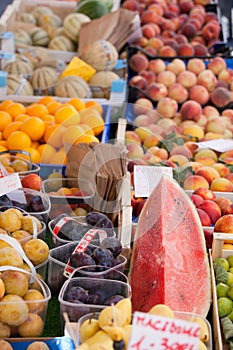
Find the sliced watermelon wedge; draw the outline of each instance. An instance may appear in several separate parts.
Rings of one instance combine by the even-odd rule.
[[[150,308],[157,304],[162,303],[167,305],[176,311],[192,312],[206,317],[210,307],[211,301],[211,288],[210,269],[208,257],[206,249],[203,229],[198,215],[194,205],[188,196],[175,180],[166,175],[164,175],[146,202],[140,215],[135,238],[130,266],[129,281],[132,288],[132,300],[133,310],[148,312]]]

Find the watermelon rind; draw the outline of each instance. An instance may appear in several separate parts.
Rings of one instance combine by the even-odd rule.
[[[110,12],[109,8],[107,4],[107,3],[97,0],[85,0],[80,3],[78,3],[77,7],[76,12],[81,13],[86,15],[91,19],[96,19],[101,17],[105,15]]]

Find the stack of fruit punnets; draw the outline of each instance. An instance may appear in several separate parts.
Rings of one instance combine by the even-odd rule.
[[[64,146],[68,144],[76,144],[80,142],[90,143],[91,142],[99,142],[104,128],[104,117],[107,115],[108,107],[104,108],[101,104],[93,100],[84,102],[79,98],[68,99],[66,103],[63,103],[50,96],[41,98],[37,103],[32,103],[28,105],[10,100],[6,100],[0,104],[0,151],[13,150],[24,150],[30,153],[33,163],[58,164],[66,164],[66,154]]]

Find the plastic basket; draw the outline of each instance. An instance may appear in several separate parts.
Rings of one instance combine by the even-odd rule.
[[[9,162],[9,166],[11,167],[13,162],[17,160],[21,160],[25,164],[27,165],[28,170],[22,171],[16,171],[21,177],[25,176],[25,175],[33,173],[38,174],[40,170],[40,166],[32,162],[31,156],[29,152],[22,150],[6,150],[8,151],[4,151],[0,152],[0,162],[2,162],[4,158],[4,160]],[[22,156],[26,156],[28,158],[26,158]]]

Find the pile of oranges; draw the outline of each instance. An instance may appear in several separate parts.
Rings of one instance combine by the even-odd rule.
[[[49,164],[66,164],[66,150],[73,144],[77,144],[81,142],[87,143],[94,142],[99,142],[98,135],[100,135],[104,128],[103,111],[101,104],[93,100],[85,102],[77,98],[73,98],[64,103],[62,103],[50,96],[46,96],[41,98],[38,102],[27,105],[10,100],[6,100],[0,103],[0,152],[7,150],[23,150],[29,152],[34,163]]]

